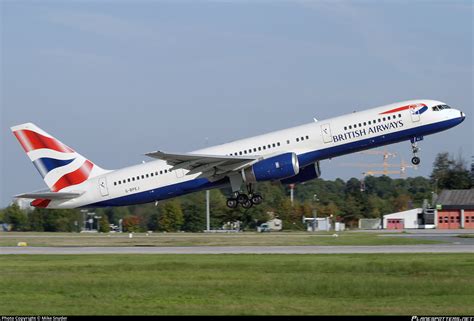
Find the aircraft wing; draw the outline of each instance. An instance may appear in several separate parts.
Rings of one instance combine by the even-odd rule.
[[[28,193],[20,194],[13,197],[16,198],[37,199],[61,200],[72,199],[80,196],[84,193],[83,192],[79,193],[71,192],[31,192],[33,193]]]
[[[186,175],[190,175],[198,173],[202,173],[201,176],[206,177],[222,175],[228,174],[230,172],[237,171],[248,166],[262,158],[261,156],[247,156],[243,157],[239,156],[212,155],[206,154],[183,154],[167,153],[160,151],[157,151],[145,154],[150,157],[166,161],[168,165],[173,166],[173,170],[181,169],[185,169],[189,171]]]

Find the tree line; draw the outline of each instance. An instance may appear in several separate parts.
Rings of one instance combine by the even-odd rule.
[[[356,226],[359,218],[378,218],[386,214],[420,207],[426,198],[430,203],[434,194],[444,189],[467,189],[473,187],[473,175],[467,168],[466,163],[461,157],[455,159],[447,153],[439,153],[433,165],[433,171],[429,178],[419,177],[412,177],[404,179],[394,179],[387,176],[368,176],[361,180],[354,178],[345,181],[341,179],[331,180],[317,179],[295,186],[293,204],[290,200],[290,187],[277,183],[258,183],[258,192],[265,196],[265,201],[260,205],[247,210],[242,208],[228,209],[225,201],[229,191],[210,190],[211,228],[216,229],[221,228],[225,223],[240,221],[243,229],[252,229],[274,217],[282,220],[284,229],[303,229],[302,216],[311,217],[315,214],[319,217],[332,216],[334,220],[346,223],[350,227]],[[108,232],[110,223],[117,224],[121,219],[124,232],[160,231],[167,232],[179,231],[194,232],[203,231],[206,227],[206,209],[205,192],[197,192],[192,194],[153,204],[148,204],[122,207],[100,208],[94,210],[96,216],[100,217],[94,228],[99,227],[100,232]],[[21,210],[17,205],[13,204],[0,211],[0,222],[9,224],[17,231],[79,232],[83,224],[83,215],[78,209],[56,210],[36,208],[30,211]]]

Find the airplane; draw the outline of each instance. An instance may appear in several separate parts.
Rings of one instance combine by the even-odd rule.
[[[418,143],[425,136],[446,130],[463,122],[466,116],[462,111],[450,107],[445,103],[434,100],[420,99],[395,103],[320,121],[316,120],[307,124],[185,153],[169,153],[158,150],[145,154],[155,160],[116,170],[105,170],[47,133],[32,123],[26,123],[10,128],[50,189],[14,196],[34,200],[30,203],[33,207],[56,209],[123,206],[161,201],[194,192],[216,188],[231,187],[232,192],[226,203],[229,208],[235,208],[239,205],[246,209],[263,202],[263,196],[255,192],[254,187],[258,182],[279,181],[284,184],[295,184],[321,177],[320,162],[335,157],[404,141],[410,141],[413,155],[412,162],[415,166],[420,163]]]

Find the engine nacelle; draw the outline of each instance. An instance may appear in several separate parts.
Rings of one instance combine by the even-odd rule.
[[[317,161],[317,162],[311,165],[309,165],[305,167],[300,170],[299,174],[296,175],[282,180],[280,181],[284,184],[291,184],[300,183],[314,179],[315,179],[321,176],[319,161]]]
[[[257,182],[279,180],[297,175],[299,172],[299,162],[296,154],[290,152],[265,159],[258,162],[246,169],[242,171],[243,180],[247,183],[253,183]]]

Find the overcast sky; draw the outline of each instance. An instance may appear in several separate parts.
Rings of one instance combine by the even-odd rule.
[[[429,175],[435,154],[445,151],[470,159],[472,154],[473,124],[473,6],[471,1],[445,1],[209,1],[1,1],[1,161],[0,206],[8,205],[13,194],[47,188],[10,131],[10,126],[26,122],[33,122],[102,167],[114,169],[148,160],[143,154],[157,149],[174,152],[186,152],[212,145],[310,122],[313,117],[321,119],[407,99],[426,98],[441,100],[467,113],[468,120],[453,129],[428,137],[421,143],[421,166],[415,171],[408,168],[408,175]],[[352,162],[382,163],[382,156],[358,154],[322,162],[323,179],[362,177],[363,168],[340,166]],[[387,147],[399,155],[392,163],[411,158],[409,141]]]

